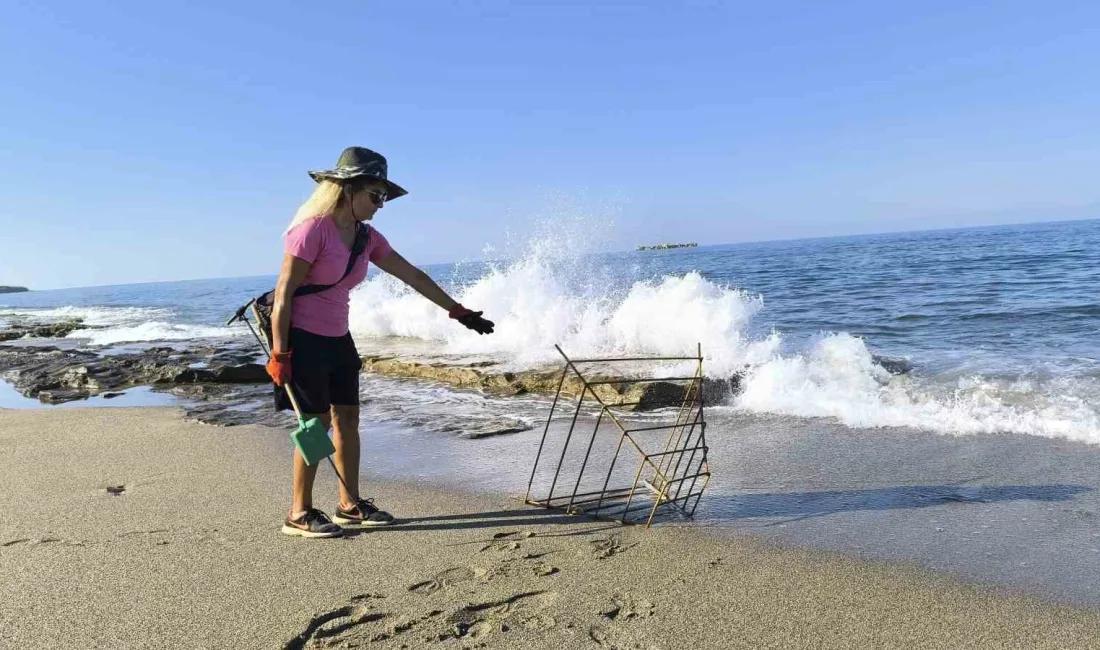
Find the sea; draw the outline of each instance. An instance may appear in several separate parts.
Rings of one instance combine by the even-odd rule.
[[[490,337],[470,332],[392,278],[374,271],[352,295],[350,328],[361,351],[440,359],[490,359],[514,368],[561,366],[556,344],[571,357],[704,355],[704,374],[717,378],[740,377],[740,388],[706,407],[714,478],[693,525],[883,559],[899,559],[1072,602],[1100,604],[1100,342],[1100,220],[1065,222],[704,246],[666,250],[603,252],[582,229],[536,236],[476,260],[423,268],[454,296],[497,323]],[[506,399],[414,381],[370,377],[364,379],[365,428],[373,431],[366,465],[399,476],[523,495],[528,464],[513,459],[534,453],[548,409],[548,398]],[[74,331],[67,343],[107,351],[159,341],[183,345],[221,340],[248,341],[248,329],[225,323],[241,303],[273,286],[274,275],[91,287],[0,295],[0,323],[18,319],[49,321],[82,318],[96,329]],[[474,441],[453,435],[461,426],[439,425],[465,416],[522,419],[529,431]]]
[[[1072,222],[710,246],[668,250],[608,253],[578,252],[573,242],[529,241],[511,259],[428,266],[424,269],[463,303],[483,312],[497,324],[494,335],[481,337],[458,327],[441,311],[391,278],[375,272],[352,296],[351,329],[361,347],[413,349],[422,354],[490,356],[523,367],[559,361],[555,343],[572,356],[692,354],[702,345],[705,373],[716,378],[744,372],[743,390],[718,406],[745,412],[833,419],[849,427],[907,426],[947,435],[1003,432],[1100,442],[1100,221]],[[224,325],[237,306],[274,285],[273,276],[103,286],[0,295],[0,325],[16,316],[46,321],[80,318],[100,329],[73,332],[72,337],[95,347],[147,341],[191,341],[248,336],[244,327]],[[910,372],[894,376],[872,361],[873,355],[905,361]]]

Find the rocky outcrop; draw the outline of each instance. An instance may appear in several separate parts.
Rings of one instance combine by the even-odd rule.
[[[269,381],[263,366],[253,361],[253,355],[244,352],[201,349],[182,352],[168,347],[154,348],[134,353],[103,356],[85,350],[64,350],[50,346],[0,347],[0,375],[24,395],[50,404],[76,400],[137,385],[213,384],[257,383]]]
[[[390,376],[414,378],[435,381],[463,388],[480,389],[495,395],[510,396],[528,393],[554,394],[562,381],[562,393],[571,397],[579,395],[583,389],[583,382],[574,374],[567,374],[563,382],[561,368],[542,368],[514,372],[494,369],[495,364],[488,362],[472,365],[456,365],[420,362],[389,356],[368,356],[363,358],[363,370]],[[586,378],[591,382],[601,382],[589,388],[606,404],[631,404],[628,410],[645,410],[678,405],[683,401],[688,382],[653,381],[643,382],[629,382],[623,378],[596,374]],[[739,374],[723,380],[704,379],[704,400],[710,403],[722,401],[739,387]]]
[[[39,323],[19,324],[14,324],[0,332],[0,341],[5,341],[19,339],[26,337],[35,338],[63,338],[73,331],[88,328],[80,318],[57,323],[43,324]]]
[[[872,361],[893,375],[906,374],[912,370],[912,365],[907,359],[901,358],[895,358],[876,355],[872,355]]]
[[[462,388],[479,389],[495,395],[510,396],[528,393],[554,395],[563,376],[559,366],[519,371],[507,371],[496,368],[498,364],[491,362],[463,365],[421,362],[392,356],[367,356],[362,358],[364,371],[390,376],[434,381]],[[643,383],[627,382],[624,377],[596,373],[586,378],[591,382],[606,382],[591,386],[591,390],[606,404],[633,404],[628,410],[645,410],[679,405],[683,401],[689,382],[652,381]],[[722,404],[739,391],[743,373],[737,373],[725,378],[705,377],[703,381],[703,398],[705,404]],[[873,361],[891,374],[904,374],[912,370],[909,361],[902,359],[873,356]],[[567,374],[562,384],[562,394],[575,398],[583,389],[583,382],[574,374]]]
[[[30,290],[26,287],[14,286],[10,286],[0,285],[0,294],[13,293],[26,292]]]

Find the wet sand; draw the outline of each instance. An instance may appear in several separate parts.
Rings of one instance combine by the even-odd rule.
[[[0,409],[0,449],[9,470],[0,474],[0,648],[136,647],[283,648],[328,647],[392,648],[449,647],[523,648],[954,647],[1095,647],[1100,631],[1099,612],[964,583],[904,564],[858,561],[828,552],[772,547],[757,539],[712,536],[688,527],[626,528],[521,506],[517,500],[377,479],[367,455],[365,492],[404,521],[402,525],[334,540],[305,540],[282,536],[278,529],[288,497],[290,448],[283,431],[255,426],[221,428],[185,421],[174,408]],[[336,479],[322,468],[316,505],[332,510]]]

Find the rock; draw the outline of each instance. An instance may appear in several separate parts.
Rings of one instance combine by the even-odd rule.
[[[0,332],[0,341],[17,340],[25,337],[36,338],[61,338],[76,330],[87,328],[80,318],[56,323],[45,324],[39,323],[14,323]]]
[[[726,378],[704,378],[703,385],[703,399],[705,405],[723,404],[728,403],[733,396],[740,391],[741,374],[736,374]]]
[[[146,355],[165,356],[173,356],[177,351],[175,348],[163,346],[156,346],[154,347],[150,347],[144,350]]]
[[[66,390],[40,390],[34,396],[42,402],[48,404],[58,404],[73,401],[87,399],[90,395],[84,391]]]
[[[99,389],[99,384],[93,376],[89,376],[88,365],[80,365],[78,366],[69,368],[63,371],[59,381],[64,385],[76,388],[85,388],[91,390]]]
[[[890,373],[895,375],[908,373],[912,370],[912,366],[909,360],[903,358],[887,357],[879,355],[872,355],[872,361]]]
[[[0,346],[0,376],[12,383],[16,390],[28,397],[34,397],[48,403],[70,401],[138,385],[154,386],[263,384],[269,381],[263,366],[250,361],[254,355],[232,347],[220,349],[204,348],[202,354],[165,347],[156,347],[137,352],[104,356],[85,350],[60,349],[48,346],[31,346],[9,347]],[[220,360],[246,359],[245,363],[224,363]],[[195,369],[191,365],[206,366]]]
[[[74,331],[86,328],[81,318],[72,320],[51,324],[38,325],[30,328],[30,336],[41,338],[59,338],[64,337]]]
[[[265,368],[261,364],[248,363],[237,366],[225,366],[209,368],[186,368],[171,378],[171,383],[261,383],[269,381]]]
[[[27,292],[30,290],[26,287],[14,286],[10,286],[0,285],[0,294],[13,293],[23,292]]]
[[[472,428],[462,430],[460,437],[471,439],[478,439],[526,431],[533,428],[523,423],[518,423],[511,426],[505,426],[494,428]]]
[[[455,365],[436,363],[425,363],[388,356],[367,356],[362,358],[364,371],[390,376],[426,379],[464,388],[476,388],[499,396],[511,396],[527,393],[554,394],[562,378],[561,369],[534,369],[515,372],[483,370],[497,364]],[[684,400],[687,383],[662,381],[630,383],[621,381],[621,377],[594,375],[587,379],[594,382],[610,382],[590,386],[590,390],[607,404],[633,404],[627,410],[646,410],[679,405]],[[723,403],[739,388],[740,377],[736,375],[726,379],[703,379],[704,403]],[[583,390],[583,384],[575,374],[568,374],[562,384],[562,394],[574,397]]]

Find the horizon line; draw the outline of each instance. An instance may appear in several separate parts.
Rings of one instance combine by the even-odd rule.
[[[1100,216],[1072,219],[1061,219],[963,226],[907,230],[892,230],[807,237],[784,237],[703,244],[699,243],[693,250],[717,247],[784,242],[811,241],[846,238],[871,237],[882,235],[896,235],[952,231],[1006,228],[1028,225],[1074,223],[1100,220]],[[27,291],[7,293],[1,295],[18,295],[28,293],[128,286],[147,284],[163,284],[218,280],[234,280],[277,276],[277,273],[234,276],[218,276],[136,281],[132,282],[115,282],[104,284],[55,287],[42,289],[33,289],[27,286]],[[416,266],[439,266],[473,262],[486,263],[496,260],[472,260],[452,261],[422,263]],[[650,253],[656,251],[639,251],[635,248],[591,252],[585,254],[614,254],[643,252]],[[0,284],[0,286],[24,286]]]

